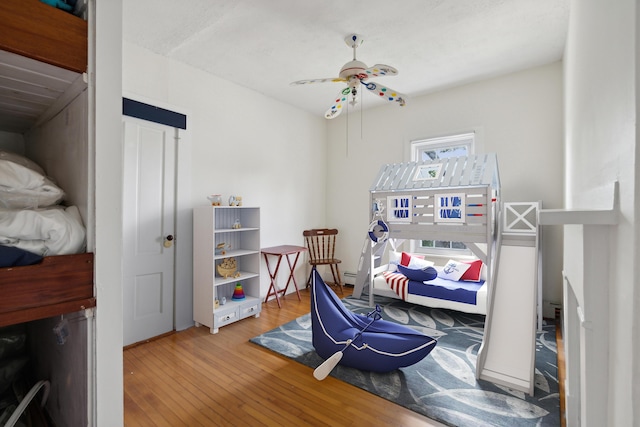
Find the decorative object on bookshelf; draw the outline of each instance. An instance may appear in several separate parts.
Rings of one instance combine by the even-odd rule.
[[[235,286],[234,291],[232,296],[232,300],[239,301],[239,300],[243,300],[245,299],[245,295],[243,290],[242,285],[239,281]]]
[[[207,197],[207,198],[211,203],[212,206],[221,206],[222,202],[222,198],[220,194],[215,194]]]
[[[241,196],[237,196],[231,195],[229,198],[229,206],[242,206],[242,198]]]
[[[231,257],[223,259],[222,263],[217,265],[217,270],[220,275],[225,278],[234,277],[240,277],[240,273],[237,270],[237,263],[234,257]]]
[[[217,243],[215,250],[215,254],[218,255],[225,255],[227,251],[228,250],[232,247],[230,246],[232,245],[222,242],[218,244]]]
[[[238,229],[242,228],[242,227],[241,223],[239,219],[236,219],[232,226],[232,229]]]

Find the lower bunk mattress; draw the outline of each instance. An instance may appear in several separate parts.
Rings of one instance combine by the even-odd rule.
[[[374,277],[374,294],[403,299],[408,302],[433,308],[442,308],[476,314],[486,314],[487,296],[487,282],[452,281],[438,277],[428,282],[409,281],[400,274],[388,273],[392,282],[395,276],[396,282],[393,289],[382,274]]]

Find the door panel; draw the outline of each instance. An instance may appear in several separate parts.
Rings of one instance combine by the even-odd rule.
[[[124,154],[123,223],[124,230],[123,267],[123,303],[124,345],[135,343],[173,330],[174,318],[174,242],[166,237],[174,235],[175,189],[175,160],[176,130],[167,126],[141,120],[124,117]]]

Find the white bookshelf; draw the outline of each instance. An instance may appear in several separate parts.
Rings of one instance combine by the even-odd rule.
[[[259,317],[261,309],[260,286],[260,208],[239,206],[202,206],[195,208],[193,213],[194,223],[193,253],[194,285],[193,297],[194,319],[196,326],[205,325],[210,328],[212,334],[218,333],[220,327],[251,316]],[[237,262],[238,277],[223,277],[218,274],[216,266],[232,256]],[[231,300],[236,283],[241,283],[245,296],[244,300],[237,301]],[[216,253],[216,246],[225,242],[225,253]],[[241,224],[240,228],[233,228],[237,220]],[[222,304],[223,297],[227,303]],[[219,303],[216,307],[216,299]]]

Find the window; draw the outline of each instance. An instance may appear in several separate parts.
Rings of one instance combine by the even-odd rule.
[[[473,153],[475,136],[475,133],[466,133],[441,137],[417,140],[411,142],[411,151],[412,161],[428,161],[469,155]],[[441,255],[470,255],[471,253],[464,243],[460,242],[433,240],[422,240],[414,250],[418,251]]]
[[[412,161],[427,161],[462,156],[466,156],[473,153],[474,137],[475,133],[460,134],[442,137],[411,141]]]

